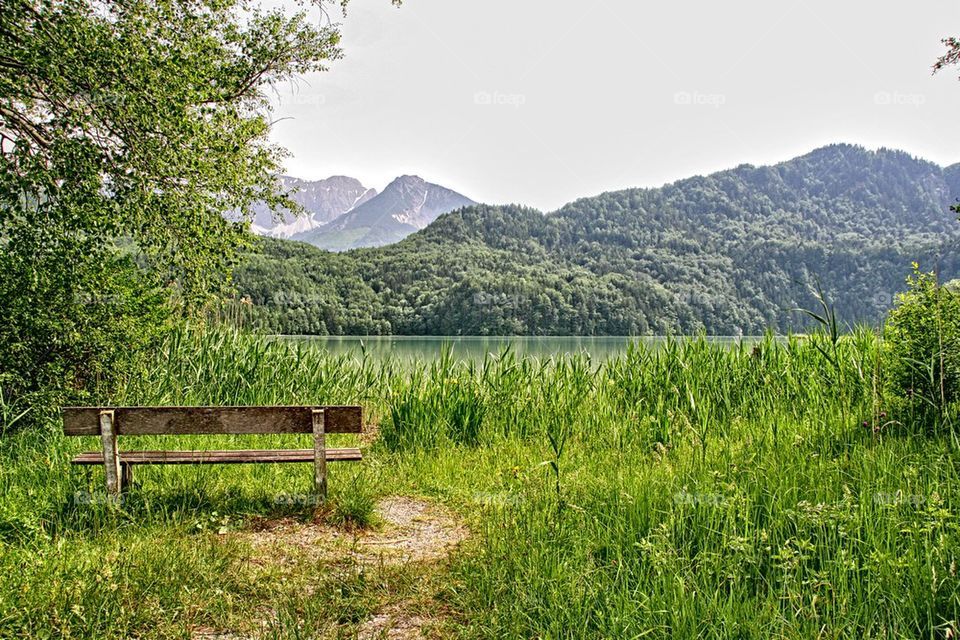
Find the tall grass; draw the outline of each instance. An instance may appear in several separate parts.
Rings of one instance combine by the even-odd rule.
[[[160,357],[107,401],[126,404],[215,404],[362,403],[379,433],[361,466],[331,467],[333,499],[343,507],[330,521],[363,524],[376,496],[395,492],[431,496],[461,511],[475,535],[446,571],[438,597],[455,616],[465,637],[956,638],[960,607],[959,456],[953,439],[916,437],[908,416],[886,416],[879,339],[867,329],[844,335],[774,338],[722,347],[701,339],[670,340],[657,349],[634,344],[619,358],[597,363],[584,354],[542,359],[519,356],[508,349],[479,361],[460,361],[450,350],[432,361],[410,362],[331,356],[307,344],[261,339],[226,331],[182,331],[172,336]],[[367,613],[376,592],[368,578],[331,593],[289,588],[250,569],[249,549],[218,543],[217,531],[245,526],[248,517],[312,516],[273,498],[308,490],[310,469],[286,466],[137,469],[138,485],[120,507],[72,501],[77,491],[98,492],[100,471],[75,471],[65,463],[71,453],[97,443],[68,441],[51,430],[0,439],[0,571],[0,636],[177,637],[196,625],[231,626],[288,597],[297,610],[283,609],[269,627],[271,638],[346,633]],[[297,437],[141,438],[125,446],[162,447],[304,446]],[[301,587],[319,568],[305,566],[290,582]]]

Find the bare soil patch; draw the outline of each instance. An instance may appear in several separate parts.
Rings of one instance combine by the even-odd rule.
[[[258,554],[256,562],[264,564],[280,564],[305,556],[316,559],[342,560],[349,557],[363,564],[376,564],[430,563],[445,559],[468,535],[467,527],[451,512],[442,506],[417,498],[395,496],[381,500],[377,508],[382,524],[378,530],[347,531],[321,523],[306,523],[290,518],[258,523],[254,530],[236,534],[264,553]]]
[[[396,604],[385,608],[362,624],[357,631],[357,640],[410,640],[428,636],[430,628],[435,624],[435,620],[429,617],[410,612],[401,604]]]
[[[425,570],[445,560],[469,535],[467,527],[454,513],[442,506],[424,499],[393,495],[380,501],[377,510],[381,525],[375,530],[347,530],[319,522],[305,522],[292,518],[258,521],[248,530],[230,534],[252,545],[256,552],[252,561],[266,569],[297,565],[306,561],[327,565],[335,572],[337,565],[354,562],[368,567],[385,566],[401,567],[408,566]],[[409,600],[402,599],[381,608],[355,630],[360,640],[403,640],[437,636],[443,617],[438,611]],[[207,629],[198,629],[193,636],[196,640],[235,640],[239,636]]]
[[[243,636],[235,634],[231,632],[218,631],[208,628],[203,627],[194,629],[191,635],[191,640],[250,640],[249,636]]]
[[[381,501],[378,506],[379,514],[386,526],[378,534],[360,539],[359,543],[366,551],[363,555],[367,557],[375,555],[391,562],[436,562],[444,559],[469,535],[466,527],[449,511],[435,504],[418,499],[403,497],[391,497]]]

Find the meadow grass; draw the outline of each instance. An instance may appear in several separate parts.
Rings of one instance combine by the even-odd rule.
[[[267,340],[224,330],[176,332],[151,364],[103,402],[117,404],[362,404],[379,437],[361,440],[365,461],[330,467],[331,505],[318,514],[288,498],[310,492],[309,465],[137,468],[136,485],[120,506],[104,503],[101,470],[70,468],[71,454],[98,446],[95,439],[63,438],[54,419],[47,428],[14,433],[0,443],[0,637],[188,637],[195,628],[233,629],[264,638],[348,637],[385,602],[403,600],[446,612],[444,634],[472,637],[957,638],[960,607],[957,434],[946,428],[927,438],[907,414],[895,414],[884,397],[880,342],[870,330],[857,330],[825,346],[823,335],[718,347],[702,339],[670,340],[656,350],[637,345],[612,361],[594,362],[585,354],[537,360],[506,351],[468,362],[449,352],[428,363],[329,355],[307,344]],[[451,506],[467,521],[473,535],[449,562],[432,567],[361,568],[306,559],[278,568],[254,561],[255,550],[227,534],[264,518],[322,518],[338,526],[370,525],[378,496],[419,495]],[[121,438],[127,448],[309,447],[305,436]],[[337,436],[333,446],[358,442],[355,436]]]

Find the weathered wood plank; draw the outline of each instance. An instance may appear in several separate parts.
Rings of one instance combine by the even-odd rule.
[[[279,450],[220,450],[198,451],[120,451],[120,463],[125,466],[138,464],[153,465],[176,464],[234,464],[259,463],[315,462],[315,454],[313,449],[283,449]],[[357,448],[325,449],[325,461],[349,461],[362,460],[361,450]],[[75,456],[71,462],[76,465],[103,465],[103,452],[86,452]]]
[[[115,435],[271,434],[313,434],[313,409],[324,409],[325,433],[362,433],[362,408],[358,406],[332,406],[322,407],[300,406],[275,406],[271,407],[67,407],[63,409],[64,434],[69,436],[100,435],[99,415],[102,410],[114,411],[113,425]]]

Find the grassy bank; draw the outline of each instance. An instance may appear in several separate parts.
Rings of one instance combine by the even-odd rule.
[[[477,637],[634,637],[955,638],[960,614],[960,498],[957,437],[948,428],[931,437],[915,437],[915,416],[894,413],[883,397],[879,342],[871,332],[855,332],[838,342],[835,363],[816,348],[818,339],[772,340],[731,348],[695,340],[673,341],[654,351],[638,347],[607,363],[576,356],[544,361],[504,353],[481,361],[462,362],[452,354],[420,364],[329,356],[307,345],[266,341],[225,332],[180,332],[170,339],[163,353],[107,402],[122,404],[363,404],[380,437],[362,441],[367,459],[360,465],[331,466],[331,506],[317,516],[336,523],[364,520],[375,497],[395,494],[421,496],[446,504],[464,517],[474,535],[449,562],[429,568],[372,568],[304,559],[278,568],[253,561],[255,550],[230,533],[279,516],[315,517],[289,498],[310,491],[307,465],[138,468],[135,488],[119,508],[102,501],[100,470],[72,470],[66,461],[76,451],[96,448],[96,441],[59,436],[56,425],[0,440],[0,637],[188,637],[196,628],[233,629],[266,637],[348,637],[385,602],[405,599],[445,613],[440,633]],[[130,439],[127,448],[307,446],[305,439],[261,437]]]

